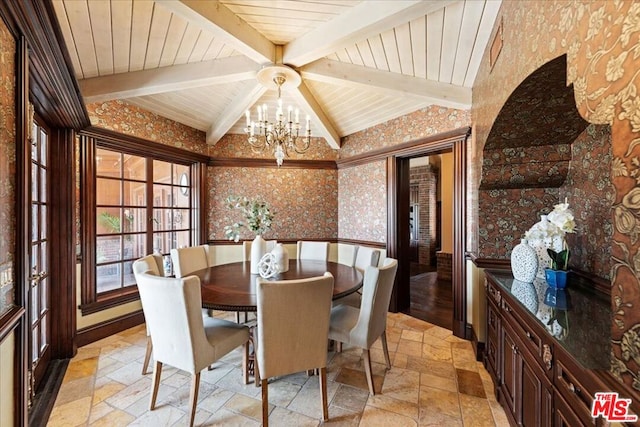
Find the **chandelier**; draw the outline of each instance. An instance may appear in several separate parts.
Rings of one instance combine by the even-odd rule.
[[[294,70],[283,65],[276,65],[262,68],[258,73],[258,79],[263,85],[268,86],[274,84],[278,91],[277,106],[272,122],[269,118],[269,109],[266,104],[257,107],[257,121],[252,121],[250,111],[246,110],[246,125],[245,130],[248,142],[253,149],[261,151],[267,149],[273,149],[278,167],[282,165],[284,158],[289,156],[292,151],[301,154],[309,149],[311,139],[310,120],[309,114],[306,118],[306,126],[303,136],[300,136],[301,125],[299,118],[299,110],[289,106],[285,114],[282,103],[281,92],[283,87],[290,86],[297,87],[301,80],[299,74]]]

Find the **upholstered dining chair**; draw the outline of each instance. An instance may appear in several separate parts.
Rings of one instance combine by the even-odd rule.
[[[386,337],[386,320],[397,267],[397,260],[387,257],[380,268],[370,266],[365,269],[362,301],[359,309],[346,305],[338,305],[332,308],[330,322],[329,339],[337,341],[337,350],[341,351],[342,343],[362,348],[365,365],[365,372],[369,389],[371,395],[375,395],[369,350],[377,339],[381,337],[387,370],[391,368]]]
[[[155,362],[149,409],[155,409],[163,364],[191,373],[192,377],[189,408],[189,426],[193,425],[195,416],[201,371],[239,346],[243,346],[243,374],[244,384],[248,383],[248,353],[249,327],[217,318],[203,317],[201,313],[201,297],[200,280],[196,275],[183,278],[164,278],[145,273],[138,273],[137,280],[143,311],[151,336]]]
[[[303,260],[310,260],[327,261],[329,254],[329,242],[303,241],[297,241],[297,258]]]
[[[209,255],[203,244],[199,246],[181,248],[175,248],[170,250],[171,258],[173,265],[174,273],[176,278],[181,278],[189,275],[195,271],[209,267]]]
[[[164,274],[163,259],[161,255],[152,254],[135,261],[132,266],[133,271],[137,281],[138,275],[144,273],[162,277]],[[148,324],[146,329],[147,339],[146,348],[142,371],[142,375],[146,375],[152,351],[152,342],[150,336]]]
[[[379,262],[380,251],[376,249],[364,246],[358,246],[356,249],[356,253],[354,259],[354,267],[364,274],[365,269],[369,266],[377,267]],[[338,299],[333,302],[334,306],[341,304],[349,305],[356,308],[360,308],[362,291],[358,289],[358,291]]]
[[[297,280],[269,281],[258,278],[256,285],[257,301],[257,313],[256,380],[261,379],[262,393],[262,415],[263,425],[267,427],[269,414],[268,393],[268,378],[306,371],[319,369],[320,390],[322,407],[322,418],[326,421],[328,417],[326,382],[326,372],[329,320],[334,280],[333,276],[327,272],[322,276]]]

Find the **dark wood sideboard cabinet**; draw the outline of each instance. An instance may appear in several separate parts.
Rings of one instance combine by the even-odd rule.
[[[486,309],[487,324],[484,363],[494,382],[497,399],[503,407],[512,425],[531,427],[562,426],[600,426],[606,424],[602,418],[595,419],[591,418],[591,406],[596,392],[611,391],[597,373],[609,369],[611,310],[607,299],[581,290],[570,283],[562,293],[550,289],[545,281],[536,279],[532,284],[514,280],[510,272],[503,270],[487,270],[485,283],[487,304]]]

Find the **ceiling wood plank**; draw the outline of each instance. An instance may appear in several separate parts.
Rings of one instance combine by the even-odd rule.
[[[195,46],[200,34],[203,31],[196,26],[189,24],[186,29],[177,52],[173,65],[183,64],[188,62],[192,52]]]
[[[127,98],[202,86],[217,84],[226,84],[231,82],[254,79],[258,68],[254,62],[242,56],[234,56],[232,57],[197,63],[180,65],[93,78],[80,80],[79,83],[85,102],[95,102],[121,98]]]
[[[359,51],[356,45],[352,45],[354,46],[350,46],[345,49],[350,59],[350,63],[357,65],[364,66],[364,63],[361,56]]]
[[[99,75],[106,75],[113,74],[113,52],[111,28],[111,13],[109,0],[97,0],[87,2],[93,35],[93,39]]]
[[[460,27],[462,20],[464,8],[464,2],[459,2],[451,5],[445,9],[445,13],[442,40],[442,52],[447,54],[441,57],[440,71],[438,80],[442,82],[451,83],[455,58],[457,55],[458,42],[460,33]]]
[[[427,53],[426,38],[426,17],[422,16],[410,22],[411,48],[414,60],[413,63],[415,76],[421,78],[426,78],[426,64],[427,58],[426,51]]]
[[[237,50],[259,64],[263,64],[275,62],[275,45],[260,33],[236,15],[226,6],[218,1],[181,0],[183,1],[170,0],[161,2],[162,6],[180,15],[210,32],[216,37],[220,37],[227,43],[231,45]]]
[[[201,31],[198,36],[198,38],[189,58],[189,63],[197,62],[201,62],[204,56],[211,45],[213,43],[214,37],[211,33],[205,31]]]
[[[471,105],[471,89],[440,82],[427,80],[411,76],[406,76],[333,61],[322,59],[299,69],[303,78],[327,82],[351,87],[356,86],[370,90],[376,90],[408,96],[414,96],[430,100],[435,104],[453,108],[468,109]]]
[[[483,12],[485,2],[465,2],[463,18],[462,20],[457,52],[455,59],[451,83],[456,85],[463,86],[467,72],[469,68],[470,60],[476,40],[477,35]]]
[[[214,145],[244,116],[246,111],[257,102],[260,98],[268,89],[257,82],[255,84],[248,87],[225,109],[223,115],[220,116],[216,122],[211,125],[207,132],[206,140],[208,144]]]
[[[442,29],[444,25],[444,10],[437,10],[439,11],[427,15],[427,79],[437,81],[440,77],[440,64],[442,57]]]
[[[485,6],[482,18],[478,32],[476,36],[476,41],[469,65],[469,70],[465,78],[464,85],[466,87],[472,87],[476,77],[485,48],[489,42],[494,23],[501,5],[501,0],[487,0]]]
[[[376,36],[369,38],[368,41],[372,54],[374,58],[377,69],[384,71],[389,71],[389,67],[381,37],[380,35],[376,35]],[[333,58],[328,57],[329,60]]]
[[[134,71],[143,70],[146,56],[149,37],[149,32],[155,3],[151,2],[147,2],[133,1],[133,8],[131,34],[131,44],[129,62],[129,67],[128,71]]]
[[[188,22],[178,15],[172,14],[171,19],[159,63],[160,67],[175,65],[175,62],[177,54],[185,34]]]
[[[392,29],[381,33],[381,37],[387,62],[389,67],[389,71],[400,74],[402,70],[401,69],[400,61],[395,33],[396,32]]]
[[[65,7],[71,30],[80,61],[83,76],[92,77],[99,75],[97,60],[95,50],[93,43],[93,36],[87,4],[84,2],[72,2],[65,2]]]
[[[383,31],[405,23],[419,16],[423,16],[435,10],[445,7],[453,1],[417,0],[406,0],[384,1],[376,1],[374,8],[367,2],[363,2],[342,14],[287,44],[284,48],[283,57],[283,62],[298,67],[316,60],[345,47],[378,34]]]
[[[411,39],[409,23],[406,23],[395,28],[396,41],[398,50],[398,55],[402,74],[407,75],[414,76],[413,53],[411,43]]]
[[[147,52],[145,58],[144,69],[158,68],[167,37],[172,15],[169,11],[160,7],[154,7],[153,16],[149,32],[149,38],[147,46]]]
[[[68,41],[73,41],[73,34],[70,27],[65,8],[62,0],[53,0],[52,4],[53,4],[63,36],[66,42],[71,61],[74,69],[75,78],[82,78],[83,74],[81,65],[77,50],[74,43]]]
[[[312,123],[319,126],[319,130],[320,136],[324,137],[331,148],[336,149],[340,149],[340,136],[335,129],[335,127],[307,86],[304,81],[295,89],[291,90],[292,96],[302,108],[310,117]],[[315,133],[312,128],[312,133]]]
[[[376,63],[369,44],[367,39],[356,44],[358,50],[363,61],[363,65],[372,68],[376,68]]]
[[[111,2],[111,7],[112,19],[111,23],[112,29],[111,33],[113,41],[113,73],[121,73],[129,71],[130,46],[131,41],[132,19],[132,0],[123,0],[116,2]]]

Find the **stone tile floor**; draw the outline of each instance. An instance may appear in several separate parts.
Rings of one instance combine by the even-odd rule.
[[[360,349],[345,347],[342,353],[329,352],[328,378],[329,420],[323,424],[345,426],[509,426],[504,412],[495,399],[492,381],[480,362],[476,362],[471,343],[454,337],[450,331],[400,313],[388,313],[387,332],[392,368],[386,372],[380,340],[371,350],[376,389],[380,394],[369,396]],[[141,325],[83,347],[70,362],[47,426],[182,426],[188,424],[187,407],[191,379],[189,375],[165,365],[156,410],[148,411],[151,374],[141,375],[146,340],[145,327]],[[261,424],[261,400],[260,387],[242,384],[240,350],[236,350],[216,363],[213,371],[202,371],[195,425],[257,426]],[[322,424],[318,378],[301,373],[271,380],[269,385],[270,423],[274,426],[315,426]],[[233,320],[233,313],[213,312],[217,316]]]

